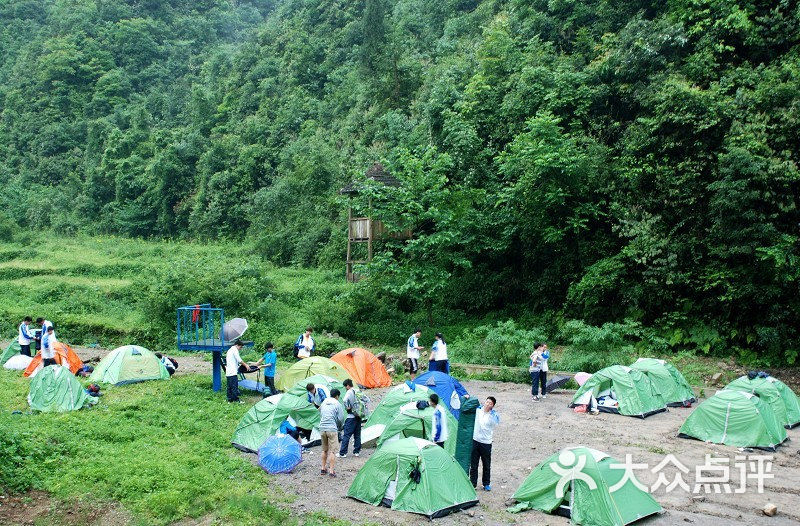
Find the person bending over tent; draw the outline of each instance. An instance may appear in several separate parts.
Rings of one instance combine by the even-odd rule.
[[[177,361],[173,359],[159,353],[154,353],[155,355],[165,367],[167,371],[170,376],[174,375],[178,365]]]
[[[484,491],[491,491],[490,478],[492,444],[494,429],[499,425],[500,421],[499,415],[495,411],[496,399],[492,396],[488,396],[484,404],[476,413],[473,436],[473,445],[469,476],[473,487],[477,488],[478,472],[478,468],[479,460],[482,465],[482,483]]]
[[[299,359],[308,358],[314,353],[316,346],[315,341],[312,336],[313,330],[311,327],[307,327],[304,333],[300,335],[294,345],[294,356]]]
[[[42,337],[42,347],[41,351],[42,355],[42,367],[46,367],[50,365],[56,365],[55,354],[55,350],[53,346],[57,340],[55,339],[54,328],[51,323],[51,325],[47,327],[47,332]]]
[[[322,404],[331,394],[325,386],[311,383],[306,384],[306,388],[308,395],[308,402],[313,404],[318,408],[320,408]]]
[[[18,328],[18,341],[20,348],[20,354],[31,357],[31,353],[30,346],[31,342],[34,338],[34,336],[28,332],[29,326],[33,319],[29,316],[26,316]]]
[[[320,407],[320,419],[319,430],[321,434],[322,450],[322,464],[321,475],[329,474],[332,477],[336,477],[335,468],[336,453],[339,447],[338,438],[339,431],[342,429],[345,418],[344,409],[339,401],[340,391],[335,388],[330,391],[330,396],[323,401]]]
[[[444,405],[439,403],[439,396],[435,393],[431,393],[429,397],[430,404],[434,410],[432,417],[433,442],[435,442],[440,447],[444,448],[444,444],[447,440],[449,436],[448,424],[446,416],[443,412],[448,410]]]

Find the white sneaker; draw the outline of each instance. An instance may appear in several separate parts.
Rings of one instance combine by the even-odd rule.
[[[341,455],[343,454],[337,453],[336,456],[338,458],[346,458],[347,456],[347,454]]]
[[[544,393],[542,396],[543,399],[546,399],[547,397],[546,393],[545,395]]]
[[[354,453],[352,454],[356,457],[360,457],[360,453]]]

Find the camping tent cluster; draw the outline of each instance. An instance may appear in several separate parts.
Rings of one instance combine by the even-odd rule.
[[[800,403],[795,393],[782,382],[763,372],[743,376],[735,380],[699,405],[680,428],[679,436],[738,447],[750,447],[773,451],[787,439],[786,429],[800,424]]]
[[[450,434],[442,449],[431,442],[433,409],[426,404],[434,386],[449,408],[461,406],[458,394],[469,395],[458,381],[442,373],[435,373],[442,376],[423,378],[420,383],[406,382],[388,391],[364,424],[362,444],[376,441],[378,449],[360,470],[348,492],[349,497],[374,505],[385,505],[397,510],[419,513],[431,518],[476,505],[477,497],[464,469],[454,458],[459,437],[459,422],[452,413],[446,412]],[[279,431],[286,420],[295,427],[311,431],[311,437],[304,445],[313,445],[320,419],[319,413],[308,397],[306,386],[312,384],[330,391],[334,388],[344,391],[342,381],[352,375],[360,387],[385,385],[388,376],[381,362],[364,349],[349,349],[335,356],[336,360],[307,358],[290,367],[281,379],[286,392],[263,399],[255,404],[238,423],[231,440],[233,446],[246,452],[259,453],[259,463],[269,472],[288,472],[300,461],[294,458],[296,451]],[[473,420],[476,403],[469,405]],[[440,483],[447,479],[446,488]],[[471,447],[471,423],[469,441]]]
[[[695,402],[694,393],[681,373],[672,365],[662,360],[647,358],[639,360],[630,366],[615,365],[603,369],[589,377],[575,394],[569,407],[584,405],[595,407],[600,411],[644,418],[663,411],[669,406],[686,406]]]
[[[84,364],[71,347],[63,342],[54,342],[53,347],[56,364],[44,368],[41,350],[33,358],[20,354],[21,347],[15,340],[6,349],[0,357],[0,363],[7,369],[23,371],[23,376],[31,378],[28,400],[32,410],[61,412],[75,410],[94,405],[98,398],[89,395],[75,376],[80,371],[84,369]],[[121,385],[149,380],[168,379],[169,374],[159,358],[149,350],[135,345],[128,345],[113,350],[98,363],[90,377],[93,382]]]

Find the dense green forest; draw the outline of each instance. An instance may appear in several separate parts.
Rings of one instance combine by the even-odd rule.
[[[368,204],[392,228],[413,230],[414,239],[384,241],[339,320],[391,320],[426,311],[437,318],[505,316],[561,330],[574,318],[595,326],[612,323],[649,344],[792,363],[800,350],[800,173],[800,8],[796,0],[355,0],[5,0],[0,7],[0,210],[0,235],[109,234],[138,237],[247,240],[264,258],[280,265],[343,268],[347,203],[337,192],[378,160],[404,184],[397,190],[368,185],[353,205],[364,210]]]

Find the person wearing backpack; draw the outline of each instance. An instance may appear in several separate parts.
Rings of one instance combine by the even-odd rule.
[[[343,385],[346,390],[343,400],[344,407],[347,414],[343,429],[343,434],[339,453],[336,456],[340,458],[345,458],[348,452],[350,437],[353,436],[353,455],[357,457],[360,456],[361,444],[361,432],[363,412],[363,402],[357,398],[352,379],[344,379]]]

